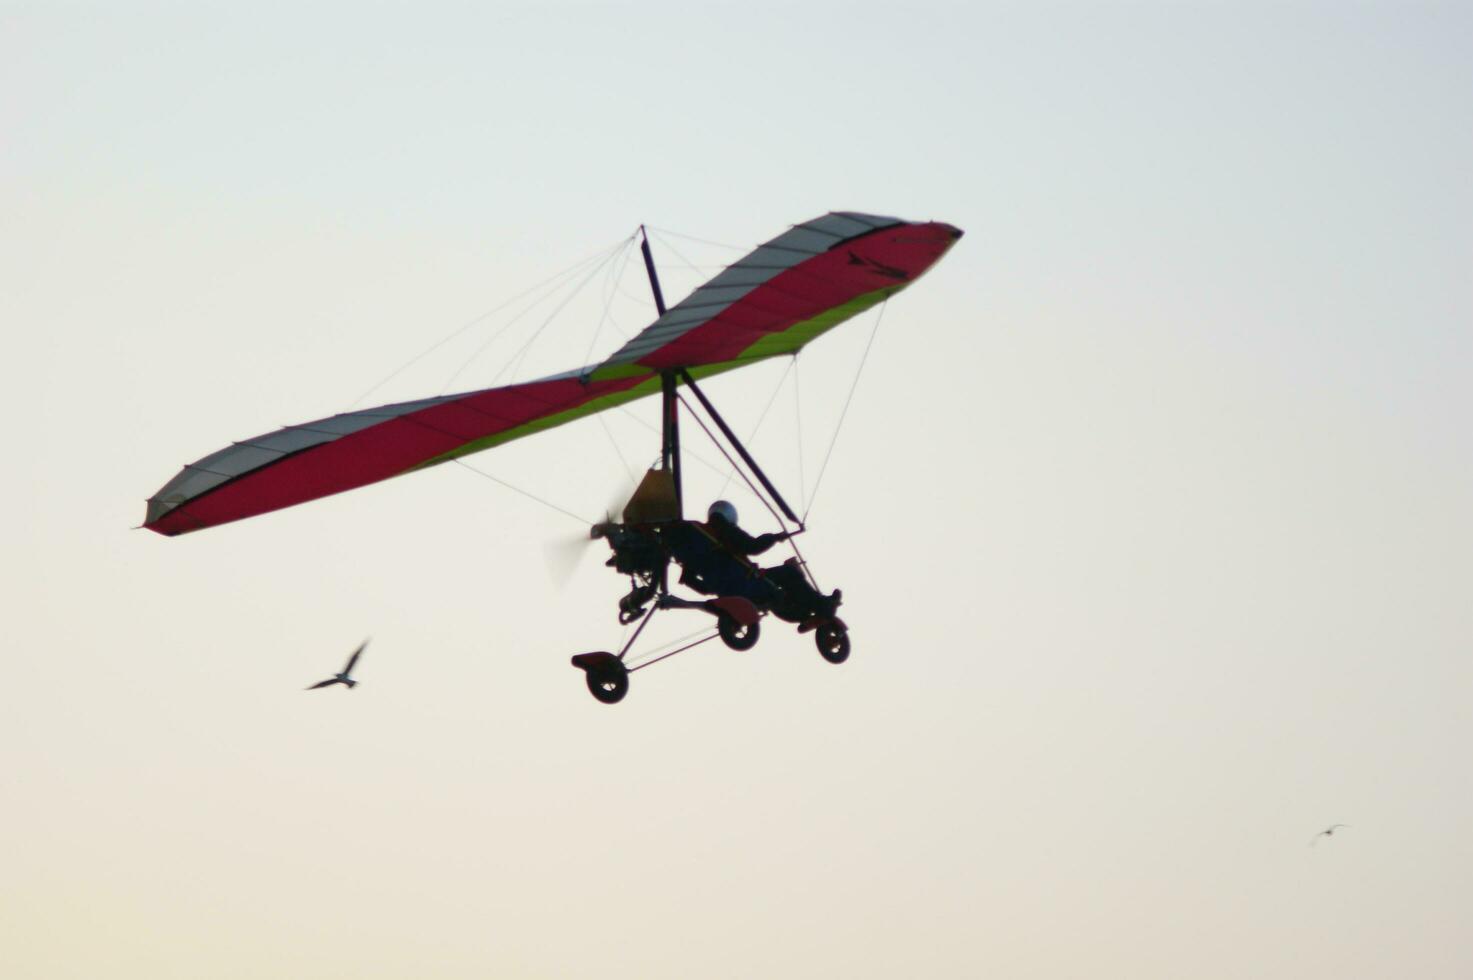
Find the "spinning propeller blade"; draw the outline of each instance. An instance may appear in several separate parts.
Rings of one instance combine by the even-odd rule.
[[[589,530],[550,540],[544,544],[544,557],[549,576],[558,587],[566,587],[589,550],[595,539]],[[613,496],[603,511],[602,520],[606,522],[619,522],[631,491],[626,485]]]

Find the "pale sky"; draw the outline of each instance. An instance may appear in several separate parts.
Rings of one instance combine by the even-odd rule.
[[[0,703],[0,976],[22,978],[1123,978],[1462,978],[1473,974],[1473,788],[1469,788],[1473,413],[1473,14],[1465,4],[595,5],[0,3],[0,312],[10,545],[3,568],[7,651]],[[925,278],[888,304],[802,542],[825,588],[843,587],[855,653],[838,668],[776,620],[745,654],[712,643],[637,674],[623,704],[597,705],[567,658],[620,643],[614,604],[626,587],[592,549],[563,584],[546,558],[583,531],[579,522],[453,465],[177,540],[140,531],[145,499],[185,463],[245,437],[365,404],[493,384],[515,350],[489,317],[372,393],[371,386],[480,314],[650,224],[672,302],[743,250],[831,209],[951,222],[968,234]],[[708,388],[742,433],[776,397],[753,447],[791,497],[806,501],[876,318],[868,313],[816,342],[796,362],[737,371]],[[653,402],[471,458],[476,468],[591,518],[656,451]],[[522,378],[583,365],[653,318],[638,261],[557,317],[517,369]],[[356,690],[305,691],[370,635]],[[722,491],[722,477],[690,463],[691,509]],[[734,495],[751,530],[769,530],[750,498]],[[664,639],[704,625],[669,612]]]

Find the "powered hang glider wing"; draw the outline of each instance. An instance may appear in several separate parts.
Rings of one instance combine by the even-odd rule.
[[[898,293],[932,266],[963,233],[950,225],[843,212],[829,214],[798,225],[750,253],[689,295],[601,364],[534,381],[365,409],[286,428],[236,443],[188,465],[149,499],[144,527],[171,536],[235,521],[352,489],[499,445],[661,391],[661,373],[685,368],[696,379],[797,350],[824,331]]]

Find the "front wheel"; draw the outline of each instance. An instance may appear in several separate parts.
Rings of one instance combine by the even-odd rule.
[[[718,617],[718,631],[723,641],[729,648],[740,651],[749,649],[757,643],[760,632],[760,623],[756,621],[744,626],[731,616],[724,614]]]
[[[815,643],[822,657],[827,661],[833,664],[842,664],[848,659],[850,652],[850,641],[846,629],[829,625],[819,627],[815,632]]]
[[[606,704],[613,704],[622,700],[627,693],[629,688],[628,671],[622,662],[613,660],[591,668],[586,671],[586,682],[589,690],[596,700]]]

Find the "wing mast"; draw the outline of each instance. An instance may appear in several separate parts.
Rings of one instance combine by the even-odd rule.
[[[679,444],[677,378],[675,370],[660,371],[662,398],[662,467],[671,474],[676,502],[677,519],[683,518],[683,500]],[[645,226],[641,224],[641,250],[659,316],[665,316],[666,308]]]
[[[683,518],[683,500],[680,461],[678,419],[678,384],[682,382],[691,390],[723,434],[785,515],[798,526],[802,523],[732,430],[699,388],[685,367],[661,371],[662,393],[662,467],[671,473],[675,491],[678,518]],[[664,317],[666,308],[645,226],[641,224],[641,249],[658,313]]]

